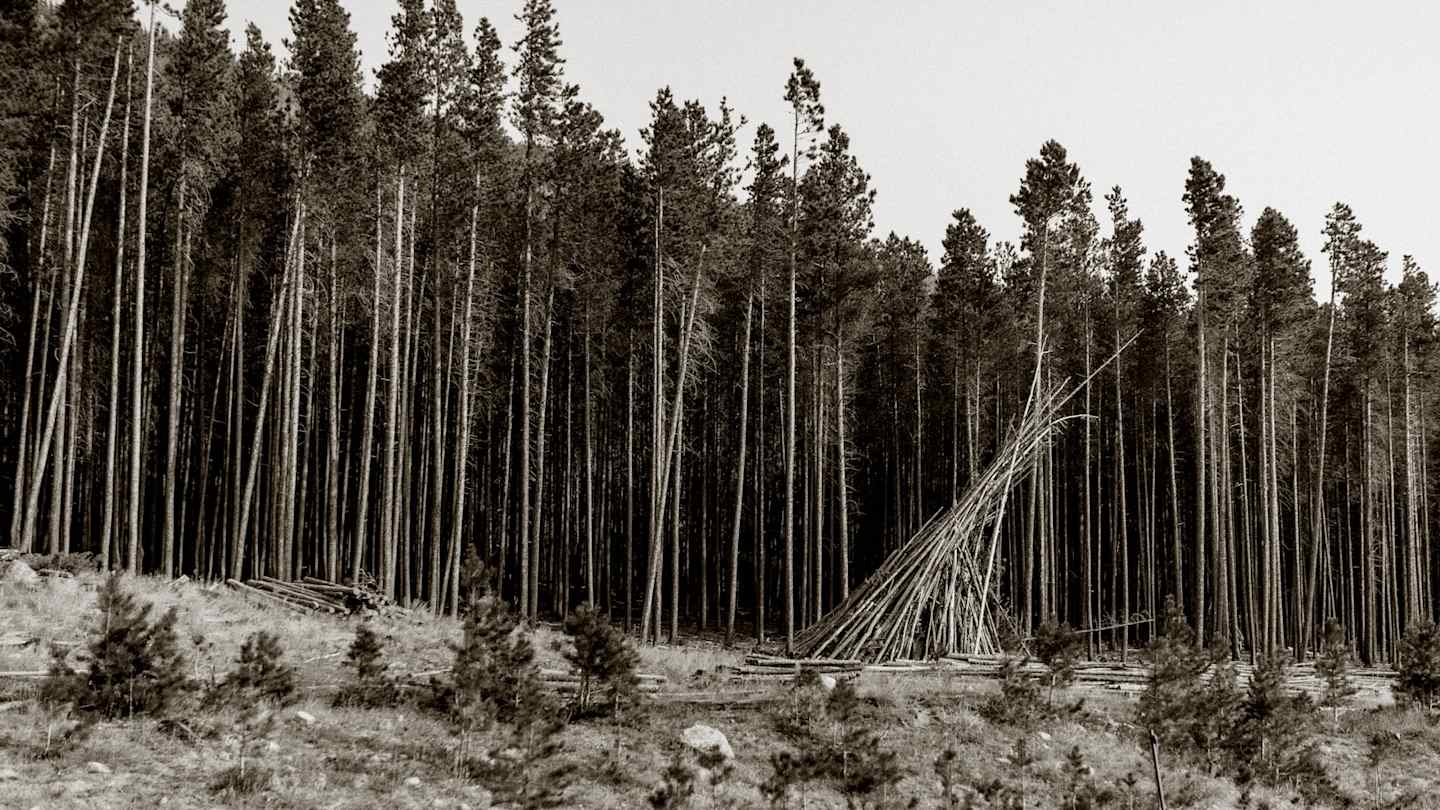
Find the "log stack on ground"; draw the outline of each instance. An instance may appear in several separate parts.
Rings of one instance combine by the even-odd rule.
[[[342,616],[387,611],[396,607],[378,593],[366,588],[343,585],[312,577],[305,577],[298,581],[289,582],[262,576],[242,582],[234,579],[225,580],[227,585],[248,598],[270,606],[283,607],[300,613],[323,613]]]

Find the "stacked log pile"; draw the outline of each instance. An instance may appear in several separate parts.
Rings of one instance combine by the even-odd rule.
[[[226,579],[226,585],[248,598],[270,606],[276,606],[302,613],[323,613],[341,616],[374,612],[381,613],[399,608],[379,594],[366,588],[343,585],[308,576],[298,581],[288,582],[262,576],[242,582],[234,579]]]
[[[864,663],[856,659],[836,659],[824,658],[792,659],[760,654],[753,654],[746,657],[743,664],[726,668],[727,674],[744,679],[769,679],[782,680],[794,678],[803,671],[808,671],[823,674],[852,677],[861,673],[864,669]]]

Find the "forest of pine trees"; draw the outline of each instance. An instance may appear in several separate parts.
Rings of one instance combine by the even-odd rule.
[[[1317,647],[1328,617],[1340,620],[1367,661],[1389,660],[1404,629],[1430,616],[1440,590],[1432,576],[1430,454],[1437,408],[1434,285],[1407,255],[1398,285],[1385,280],[1390,253],[1366,239],[1362,214],[1338,202],[1326,217],[1324,256],[1304,257],[1287,216],[1266,207],[1247,230],[1220,168],[1197,156],[1175,198],[1194,228],[1185,257],[1146,250],[1144,225],[1118,184],[1097,198],[1077,156],[1051,140],[1017,171],[1018,244],[993,239],[965,207],[955,211],[937,258],[916,237],[874,232],[872,179],[823,102],[833,88],[800,59],[773,83],[790,117],[750,123],[723,99],[686,100],[682,88],[658,88],[639,141],[624,140],[566,71],[562,29],[549,0],[523,0],[520,40],[503,44],[489,20],[463,21],[454,0],[398,0],[383,66],[366,83],[347,11],[335,0],[294,0],[284,62],[254,25],[232,51],[223,0],[188,0],[181,13],[129,0],[11,0],[0,12],[0,529],[19,550],[93,553],[105,568],[177,576],[366,579],[394,599],[452,613],[467,548],[501,571],[500,592],[526,616],[554,618],[585,602],[654,640],[700,629],[784,642],[815,621],[977,477],[1023,409],[1044,334],[1043,378],[1085,381],[1071,420],[1011,499],[1001,537],[1000,600],[1022,638],[1048,618],[1091,629],[1091,650],[1144,644],[1172,596],[1206,640],[1226,640],[1238,654]]]

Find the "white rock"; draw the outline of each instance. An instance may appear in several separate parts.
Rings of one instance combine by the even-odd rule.
[[[1048,742],[1052,740],[1052,736],[1048,733],[1044,731],[1038,732],[1038,737],[1043,741]]]
[[[111,774],[111,769],[103,763],[96,761],[87,762],[86,768],[90,773],[101,774]]]
[[[279,752],[281,747],[278,742],[272,740],[268,742],[266,747],[268,752],[273,754]]]
[[[682,741],[692,749],[703,752],[715,752],[720,754],[724,759],[728,760],[734,757],[733,749],[724,734],[715,728],[701,724],[695,724],[685,729],[682,734]]]
[[[29,587],[39,584],[40,577],[33,569],[21,560],[16,559],[11,561],[0,573],[0,582]]]
[[[820,674],[819,680],[823,688],[827,691],[831,691],[837,687],[837,680],[832,676],[828,674]]]
[[[421,783],[421,779],[417,776],[410,776],[404,780],[403,784],[407,787],[418,787]]]
[[[316,722],[316,718],[311,714],[302,710],[298,710],[294,712],[294,717],[308,726]]]
[[[19,773],[16,770],[9,768],[0,769],[0,782],[13,781],[20,779]]]

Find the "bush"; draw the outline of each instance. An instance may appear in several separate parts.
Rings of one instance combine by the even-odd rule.
[[[249,635],[243,643],[233,671],[226,676],[212,694],[211,700],[214,705],[247,707],[262,702],[281,707],[290,705],[295,700],[296,672],[282,660],[283,652],[278,637],[266,631],[258,631]]]
[[[850,682],[840,682],[824,700],[822,713],[799,733],[799,754],[784,752],[771,756],[772,774],[762,786],[762,793],[778,806],[787,801],[791,790],[811,782],[828,781],[844,796],[848,806],[863,806],[874,793],[895,785],[904,776],[896,754],[881,747],[880,737],[872,729],[876,726],[862,711],[864,703]]]
[[[553,700],[544,690],[533,647],[527,638],[517,633],[518,620],[490,589],[483,569],[473,564],[467,566],[466,589],[468,596],[462,643],[451,646],[455,656],[449,682],[432,681],[432,706],[449,720],[459,741],[454,752],[454,772],[483,777],[497,801],[526,808],[561,806],[572,768],[551,762],[563,750],[557,734],[564,726]],[[478,734],[507,726],[504,742],[483,757],[474,756],[471,749]]]
[[[355,636],[347,652],[345,666],[353,672],[354,680],[342,687],[334,698],[334,705],[342,707],[383,708],[397,705],[400,695],[397,685],[386,674],[386,666],[383,660],[383,646],[368,622],[361,622],[356,628]]]
[[[564,621],[564,631],[570,642],[570,648],[562,651],[565,658],[575,670],[580,679],[575,700],[575,709],[581,717],[591,710],[596,691],[602,692],[609,714],[618,714],[622,705],[633,702],[638,696],[638,679],[636,673],[639,657],[622,632],[613,627],[606,618],[587,605],[583,605],[572,612]]]
[[[18,559],[37,572],[45,570],[59,571],[73,576],[84,573],[90,573],[99,570],[99,564],[94,555],[88,552],[68,553],[56,553],[49,554],[30,553],[20,555]]]
[[[1030,728],[1047,714],[1047,704],[1043,697],[1041,684],[1038,679],[1023,672],[1028,659],[1020,660],[1006,658],[1000,664],[1000,691],[989,696],[976,707],[979,714],[992,723],[1023,728]]]
[[[122,587],[119,573],[107,578],[98,595],[99,620],[89,645],[90,666],[88,673],[78,673],[70,667],[64,649],[53,648],[50,674],[41,696],[42,701],[52,704],[72,703],[79,713],[111,718],[145,715],[163,715],[190,690],[186,661],[180,651],[175,626],[178,617],[173,607],[156,620],[150,620],[151,606],[140,602]]]
[[[1253,778],[1271,785],[1286,783],[1296,776],[1311,775],[1306,755],[1310,748],[1310,731],[1313,719],[1313,704],[1307,693],[1289,695],[1284,687],[1289,663],[1281,654],[1263,657],[1253,674],[1245,698],[1241,706],[1239,722],[1233,727],[1227,746],[1237,765],[1243,782]]]
[[[1394,690],[1397,696],[1410,703],[1422,706],[1428,710],[1433,708],[1440,697],[1440,627],[1431,621],[1425,620],[1409,627],[1397,649],[1398,657],[1397,675],[1394,684]]]
[[[1038,628],[1034,643],[1035,656],[1049,670],[1047,678],[1049,693],[1048,702],[1053,704],[1054,689],[1068,687],[1074,680],[1076,667],[1081,655],[1084,639],[1067,624],[1056,625],[1053,621],[1047,620]]]
[[[1167,599],[1164,631],[1151,645],[1151,670],[1146,689],[1138,703],[1138,719],[1140,727],[1156,734],[1166,749],[1178,752],[1201,752],[1209,764],[1215,765],[1221,741],[1236,719],[1240,697],[1224,645],[1218,644],[1208,651],[1202,648],[1172,599]],[[1203,675],[1213,668],[1214,673],[1207,684]]]
[[[1109,805],[1117,799],[1116,791],[1109,787],[1098,784],[1094,778],[1094,769],[1087,764],[1083,755],[1078,746],[1074,746],[1068,754],[1063,768],[1063,772],[1066,780],[1067,806],[1073,810],[1089,810]]]

